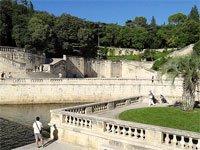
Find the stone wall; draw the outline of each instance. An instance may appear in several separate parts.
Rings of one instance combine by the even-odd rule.
[[[39,103],[66,103],[89,102],[106,101],[111,100],[129,97],[136,96],[140,95],[141,96],[147,97],[150,89],[154,93],[157,98],[159,98],[160,94],[164,95],[170,103],[174,102],[176,100],[181,100],[182,90],[182,81],[178,81],[174,84],[177,86],[172,86],[170,81],[163,81],[163,82],[155,80],[152,84],[152,80],[143,79],[139,80],[131,79],[94,79],[89,78],[85,79],[16,79],[6,80],[0,81],[0,104],[16,104]],[[144,102],[148,102],[148,99],[144,99]]]
[[[110,78],[136,78],[138,79],[147,78],[151,79],[153,75],[154,77],[158,76],[156,72],[151,70],[151,67],[153,63],[149,62],[148,63],[144,62],[131,61],[124,61],[114,62],[107,60],[83,59],[85,58],[79,57],[68,57],[64,59],[56,59],[55,63],[51,63],[48,68],[48,65],[45,66],[46,70],[54,74],[58,75],[60,71],[63,75],[63,77],[67,77],[69,78],[76,77],[74,78],[90,77],[95,78],[93,77]]]

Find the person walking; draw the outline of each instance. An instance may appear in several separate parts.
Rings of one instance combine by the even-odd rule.
[[[44,147],[43,138],[41,134],[41,133],[43,126],[41,122],[39,120],[41,119],[38,117],[36,117],[35,122],[33,124],[34,133],[36,142],[38,149],[40,147],[39,144],[39,140],[41,142],[41,146]]]
[[[150,90],[149,93],[149,106],[153,105],[154,106],[155,105],[154,100],[155,98],[152,92]]]

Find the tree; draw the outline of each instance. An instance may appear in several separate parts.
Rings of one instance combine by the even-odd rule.
[[[196,5],[194,5],[191,10],[188,16],[188,18],[196,21],[199,22],[199,14],[198,9]]]
[[[153,16],[151,20],[150,27],[155,28],[157,27],[156,20],[154,16]]]
[[[13,45],[12,36],[12,27],[13,29],[12,22],[12,11],[13,13],[12,5],[12,1],[10,0],[4,0],[0,1],[0,32],[1,30],[0,35],[0,45],[4,45],[11,46]]]
[[[196,43],[195,44],[193,48],[193,55],[198,56],[200,56],[200,40]]]
[[[199,77],[200,61],[200,57],[191,56],[187,56],[183,57],[180,57],[172,59],[165,64],[162,69],[162,74],[168,74],[172,80],[174,84],[175,78],[176,78],[181,76],[183,79],[183,88],[182,99],[183,103],[182,108],[184,110],[191,110],[194,108],[195,98],[195,92],[197,87],[199,83]]]
[[[28,25],[28,31],[30,36],[30,40],[32,47],[36,48],[37,51],[44,52],[46,48],[47,49],[52,48],[53,46],[50,39],[53,34],[52,27],[53,29],[54,20],[53,22],[53,17],[47,13],[40,13],[33,15],[33,17],[29,20]]]
[[[135,17],[133,21],[132,22],[134,27],[142,27],[146,28],[147,26],[147,19],[144,17]]]
[[[169,24],[178,25],[184,22],[187,18],[187,16],[182,13],[178,13],[174,14],[168,17],[168,20]]]

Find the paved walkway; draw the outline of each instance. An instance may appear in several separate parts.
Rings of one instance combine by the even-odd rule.
[[[85,150],[87,149],[77,145],[74,145],[69,143],[65,143],[58,141],[53,141],[50,139],[46,141],[44,145],[44,148],[40,147],[42,148],[37,148],[35,143],[31,144],[21,147],[14,149],[15,150],[38,150],[36,149],[40,150],[38,149],[51,150]]]
[[[140,108],[149,107],[147,103],[146,103],[136,102],[138,103],[134,103],[128,106],[115,109],[107,111],[100,112],[93,115],[101,116],[102,117],[113,118],[117,119],[119,114],[124,111],[132,109]],[[157,104],[154,106],[150,106],[153,107],[165,107],[169,105],[167,104]]]

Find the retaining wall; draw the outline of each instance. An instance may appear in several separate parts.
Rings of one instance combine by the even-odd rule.
[[[96,79],[89,78],[85,79],[22,79],[0,80],[0,104],[16,104],[39,103],[61,103],[92,102],[113,100],[117,99],[130,97],[135,96],[148,96],[149,90],[153,90],[152,91],[158,99],[161,93],[166,97],[169,102],[173,102],[175,100],[181,100],[182,90],[182,81],[177,81],[173,87],[170,81],[163,81],[163,82],[156,80],[152,83],[152,81],[147,79],[142,79],[138,80],[134,79]]]

